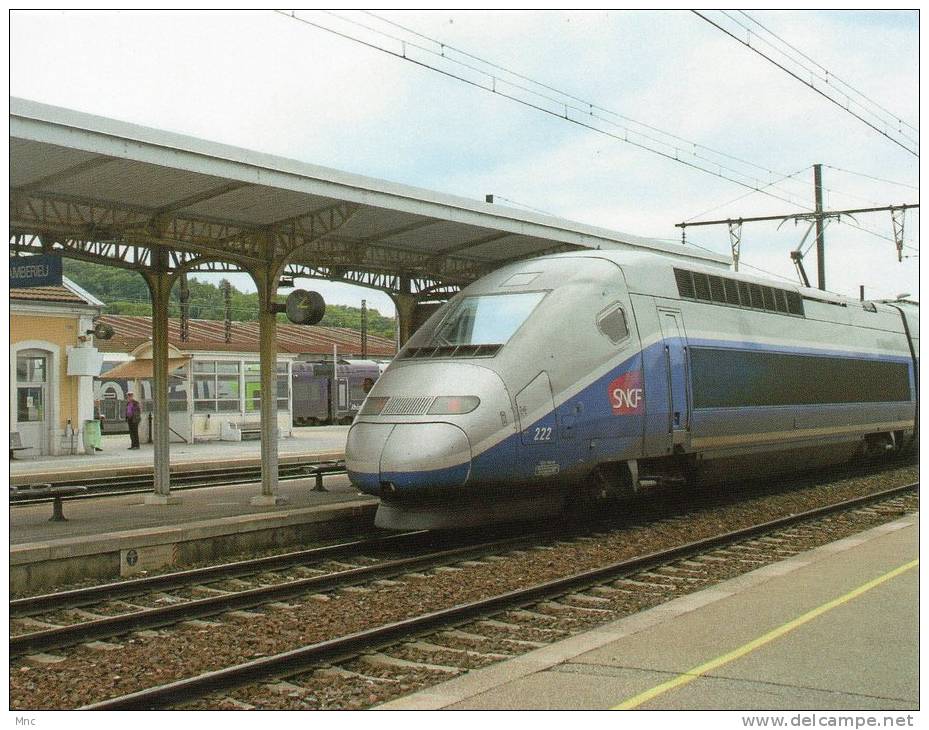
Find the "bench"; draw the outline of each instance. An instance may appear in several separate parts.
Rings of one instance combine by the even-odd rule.
[[[315,476],[315,484],[311,491],[322,492],[327,492],[323,484],[323,478],[325,474],[341,473],[345,471],[345,461],[333,461],[331,462],[324,462],[302,468],[307,477]]]
[[[238,424],[233,421],[224,421],[221,426],[220,438],[224,441],[260,440],[261,434],[261,429],[260,424],[256,423],[246,424]]]
[[[63,513],[63,498],[73,496],[87,492],[87,487],[79,486],[64,486],[54,487],[48,483],[27,485],[23,487],[10,486],[10,502],[17,502],[38,499],[53,498],[53,514],[49,521],[67,521]]]
[[[21,434],[18,432],[10,432],[10,459],[15,460],[15,452],[25,450],[31,449],[34,447],[28,446],[24,446],[21,439]]]

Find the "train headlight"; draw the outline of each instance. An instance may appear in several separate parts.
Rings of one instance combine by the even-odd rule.
[[[378,415],[382,412],[390,397],[374,397],[368,396],[364,402],[360,410],[360,415]]]
[[[450,396],[446,397],[436,397],[428,411],[429,415],[455,415],[468,413],[476,409],[480,403],[480,398],[473,396]]]

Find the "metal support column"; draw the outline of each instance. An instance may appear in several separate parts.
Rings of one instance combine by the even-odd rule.
[[[153,468],[154,492],[145,496],[145,504],[156,505],[177,504],[181,500],[170,493],[170,450],[169,439],[170,429],[168,403],[168,319],[169,300],[173,279],[167,271],[167,252],[159,248],[153,251],[154,270],[144,274],[150,293],[152,309],[153,404],[152,439],[154,447]]]
[[[734,271],[739,272],[740,248],[742,229],[742,221],[734,221],[729,223],[729,230],[732,256],[734,267]]]
[[[824,222],[822,195],[822,179],[821,164],[814,164],[815,207],[816,242],[817,252],[818,276],[818,287],[821,291],[826,289],[825,278]]]
[[[892,221],[894,236],[898,257],[898,262],[902,262],[903,258],[904,235],[905,207],[897,208],[891,206],[890,210]]]
[[[407,276],[400,279],[400,292],[393,295],[397,313],[398,349],[404,346],[414,332],[414,324],[417,301],[411,292],[411,281]]]
[[[260,411],[262,476],[261,494],[251,498],[251,505],[275,505],[287,503],[287,499],[278,494],[278,474],[279,464],[278,441],[276,370],[277,360],[276,335],[276,314],[273,308],[278,280],[276,267],[267,265],[251,273],[259,293],[259,314],[260,372],[261,390]]]

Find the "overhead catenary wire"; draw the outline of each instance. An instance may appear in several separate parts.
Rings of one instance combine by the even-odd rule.
[[[813,90],[887,139],[918,158],[918,143],[905,135],[900,135],[915,145],[912,147],[901,141],[862,116],[851,108],[851,103],[843,104],[812,83],[806,80],[784,65],[751,44],[751,42],[740,38],[734,33],[700,12],[692,9],[692,12],[705,21],[760,56],[764,58],[798,81]],[[760,37],[736,19],[737,24],[756,37]],[[728,13],[721,11],[728,18],[733,19]]]
[[[690,222],[698,218],[742,200],[759,192],[754,190],[743,194],[725,203],[721,204],[688,218],[685,222]],[[811,165],[807,167],[779,178],[774,184],[781,182],[786,179],[793,178],[810,169]]]
[[[739,263],[740,267],[748,268],[774,278],[796,285],[799,285],[794,279],[745,262],[744,258],[740,258]],[[697,248],[710,253],[719,254],[719,252],[688,239],[688,245],[692,245]],[[804,255],[809,252],[810,248],[815,242],[815,237],[804,253]],[[904,258],[910,258],[919,259],[918,253],[914,255],[904,256]],[[677,239],[658,239],[670,242],[673,242]]]
[[[809,206],[793,198],[789,191],[778,189],[779,195],[771,191],[772,183],[762,181],[757,177],[701,154],[699,149],[729,159],[737,159],[693,142],[687,142],[690,151],[677,144],[682,138],[658,131],[675,142],[658,139],[652,134],[615,123],[598,114],[603,108],[585,101],[586,107],[577,106],[576,97],[556,91],[570,101],[559,100],[515,82],[502,79],[490,72],[451,57],[446,53],[455,49],[439,41],[417,34],[435,44],[438,50],[431,49],[350,18],[329,12],[328,15],[400,44],[400,50],[394,50],[336,28],[299,16],[293,11],[276,11],[286,17],[345,39],[409,62],[580,126],[661,156],[665,158],[726,180],[784,202],[809,210]],[[411,48],[481,75],[480,82],[410,55]],[[738,162],[772,175],[782,174],[745,161]],[[531,100],[518,97],[514,91],[521,91],[535,98]],[[652,132],[658,128],[636,122],[635,124]],[[595,122],[614,127],[616,132],[598,126]],[[537,82],[531,82],[548,89],[553,88]],[[506,72],[518,78],[526,78],[512,72]],[[558,107],[545,106],[546,102]],[[514,90],[508,92],[506,86]]]
[[[734,199],[686,219],[684,223],[690,223],[703,216],[709,213],[732,204],[752,195],[758,191],[751,191]],[[844,223],[872,236],[895,243],[895,239],[889,237],[871,229],[856,223],[851,223],[846,220],[839,220],[840,223]],[[824,192],[835,193],[865,200],[872,203],[876,206],[879,204],[866,198],[845,192],[837,191],[832,188],[827,188]],[[805,168],[784,177],[793,177],[800,174],[810,168]],[[904,243],[903,246],[912,250],[919,250],[908,244]],[[803,206],[808,211],[812,212],[813,209],[807,206]]]
[[[400,50],[396,51],[352,34],[297,15],[295,11],[274,11],[288,18],[438,73],[594,131],[744,187],[808,211],[814,210],[809,204],[793,197],[791,192],[777,186],[786,181],[800,184],[808,189],[810,185],[795,179],[795,175],[787,175],[662,131],[657,128],[607,110],[597,105],[462,50],[388,19],[369,13],[370,17],[433,44],[433,49],[337,13],[325,11],[328,16],[399,44]],[[729,159],[767,174],[780,175],[780,179],[763,184],[758,178],[700,154],[698,150]],[[410,55],[412,48],[449,64],[454,64],[480,75],[485,83],[452,72]],[[672,140],[671,142],[656,138],[653,134],[637,131],[603,118],[597,112],[610,114]],[[487,70],[451,57],[453,51],[502,74],[497,75]],[[544,89],[546,93],[533,90],[523,84],[503,80],[499,75],[508,75]],[[534,101],[520,98],[502,88],[501,83],[536,97]],[[596,120],[616,128],[622,135],[595,125],[590,120]],[[861,230],[882,238],[886,237],[859,225]],[[557,110],[543,106],[543,102],[559,105]],[[556,94],[570,101],[565,102],[550,95]],[[689,146],[692,152],[687,152],[678,143]],[[665,149],[649,145],[650,141]]]
[[[835,90],[846,98],[844,105],[819,89],[822,94],[847,111],[851,112],[850,106],[854,104],[859,107],[862,113],[871,115],[877,121],[885,125],[885,129],[893,126],[906,124],[899,116],[890,112],[850,85],[840,79],[819,63],[810,60],[823,71],[824,75],[818,73],[794,58],[788,53],[735,18],[727,11],[721,9],[720,13],[747,31],[749,39],[747,45],[751,47],[750,43],[752,35],[760,41],[810,75],[811,81],[803,83],[815,89],[812,79],[816,78],[829,88],[834,88],[836,82],[848,89],[851,93]],[[779,41],[805,58],[809,58],[743,11],[738,11],[747,18]],[[917,136],[911,136],[898,127],[897,134],[918,149],[918,129],[909,125],[905,125],[912,128]],[[864,103],[852,100],[852,94],[863,99]],[[866,107],[875,107],[878,111]]]
[[[797,284],[794,280],[766,269],[747,264],[740,256],[739,265],[762,273],[768,276],[792,283]],[[688,244],[694,247],[712,254],[721,255],[725,255],[711,248],[688,239]],[[659,240],[669,242],[676,242],[676,239],[670,239],[664,238]]]
[[[688,146],[706,150],[711,153],[762,171],[768,174],[779,174],[774,171],[747,160],[676,135],[581,98],[571,93],[560,90],[550,85],[531,78],[494,62],[483,59],[469,52],[437,40],[388,18],[376,14],[369,11],[363,11],[369,16],[434,44],[438,44],[444,49],[450,50],[472,59],[488,67],[502,72],[579,103],[588,108],[608,114],[622,120],[660,134]],[[348,22],[356,22],[342,16],[335,16]]]
[[[556,217],[556,214],[516,201],[500,195],[494,194],[494,200],[504,201],[525,209],[548,216]]]
[[[345,29],[334,28],[317,21],[298,16],[295,11],[275,11],[285,17],[454,79],[623,142],[739,185],[750,190],[796,206],[806,212],[814,211],[810,205],[793,197],[791,193],[778,186],[785,181],[798,182],[793,175],[785,175],[670,134],[626,117],[621,118],[674,141],[670,142],[603,118],[595,112],[602,111],[615,115],[599,106],[483,59],[394,22],[369,13],[370,17],[390,25],[434,45],[434,49],[331,11],[325,11],[328,16],[399,44],[399,51],[352,34]],[[701,154],[696,150],[703,150],[766,173],[781,175],[780,179],[763,184],[758,178]],[[479,75],[480,81],[427,62],[429,57],[440,59],[443,63],[455,65]],[[451,57],[451,52],[459,53],[474,61],[502,72],[498,74]],[[506,74],[544,89],[545,93],[528,88],[525,84],[501,79]],[[893,242],[891,238],[859,225],[848,224],[870,235]],[[597,126],[592,120],[617,128],[617,133]],[[426,59],[412,57],[413,49],[427,55]],[[514,91],[520,91],[532,96],[533,100],[521,98]],[[677,143],[686,144],[692,150],[686,151]],[[545,105],[557,104],[557,110]],[[557,94],[565,99],[557,99],[551,94]]]
[[[881,111],[900,124],[909,128],[918,135],[918,128],[912,125],[842,79],[821,64],[774,32],[746,12],[739,9],[738,12],[759,27],[805,59],[827,74],[826,83],[836,82]],[[915,142],[910,136],[905,137]]]
[[[891,180],[860,172],[853,171],[831,165],[825,164],[823,166],[838,172],[842,172],[848,174],[880,182],[907,188],[915,191],[919,191],[919,186]]]

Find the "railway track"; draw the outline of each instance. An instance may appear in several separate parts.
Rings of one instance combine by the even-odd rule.
[[[87,490],[82,493],[61,497],[65,501],[86,499],[103,496],[119,496],[153,492],[154,486],[153,478],[149,475],[96,478],[66,479],[53,482],[50,486],[59,488],[79,487]],[[171,488],[175,491],[249,483],[261,480],[261,466],[242,466],[171,474]],[[298,464],[284,464],[279,466],[279,480],[316,479],[316,489],[323,487],[323,477],[331,475],[342,475],[346,473],[343,461],[327,461]],[[13,487],[10,491],[10,506],[21,506],[53,502],[53,496],[30,496],[28,487]]]
[[[352,568],[310,582],[258,612],[227,610],[220,623],[210,621],[192,630],[213,635],[264,620],[325,622],[328,610],[340,602],[344,635],[334,639],[332,629],[305,632],[321,638],[276,652],[262,650],[258,659],[226,663],[181,680],[164,671],[161,684],[103,700],[97,696],[72,703],[92,709],[124,709],[176,705],[187,701],[203,707],[292,707],[365,706],[410,690],[410,683],[430,683],[562,637],[562,630],[549,625],[567,622],[580,626],[614,618],[617,599],[637,610],[668,596],[668,584],[676,590],[699,588],[714,577],[703,574],[747,570],[808,548],[802,539],[796,547],[792,531],[817,536],[823,529],[802,527],[812,520],[845,519],[835,514],[876,515],[887,511],[892,515],[914,507],[914,483],[888,492],[759,523],[696,540],[680,540],[691,533],[688,514],[680,514],[654,523],[623,526],[618,543],[639,543],[645,534],[663,533],[663,548],[604,564],[602,552],[595,567],[562,575],[513,589],[500,577],[523,570],[508,563],[536,564],[545,559],[556,563],[562,554],[611,539],[598,533],[567,539],[554,537],[518,547],[511,542],[456,548],[408,559],[394,566],[394,579],[383,577],[390,574]],[[463,570],[497,573],[500,589],[470,601],[433,601],[436,583],[462,583],[468,574],[456,575]],[[413,608],[390,615],[379,607],[379,602],[422,591],[424,595]],[[359,704],[341,699],[327,705],[326,695],[370,689],[378,688]],[[297,597],[302,592],[310,608],[305,610]],[[755,555],[760,546],[769,553],[767,557]],[[161,631],[151,642],[167,641]],[[243,623],[228,623],[230,614]],[[196,699],[212,692],[212,700]],[[313,701],[301,704],[306,695]],[[362,616],[373,612],[384,616]]]
[[[384,648],[438,630],[449,630],[466,622],[486,620],[503,612],[523,611],[522,617],[546,622],[547,613],[531,610],[540,604],[547,608],[572,610],[570,604],[556,601],[617,580],[647,586],[655,576],[660,580],[664,577],[656,571],[727,548],[732,549],[746,541],[845,510],[866,506],[916,489],[918,485],[906,485],[871,497],[855,499],[669,548],[580,573],[422,615],[271,656],[94,704],[82,709],[144,709],[178,705],[207,693],[276,678],[298,675],[326,663],[342,663],[362,656],[373,657],[368,663],[385,667],[402,668],[407,660],[391,661],[378,651]],[[735,560],[755,564],[760,556],[751,550],[736,556]],[[454,668],[446,665],[419,662],[420,666]],[[574,606],[573,610],[600,611],[588,606]],[[429,642],[420,642],[418,648],[426,647],[443,648]],[[687,580],[687,575],[677,575],[679,579]]]
[[[435,550],[413,556],[388,559],[370,557],[383,551],[413,552],[428,545],[430,536],[425,530],[222,565],[10,601],[10,616],[13,626],[9,649],[12,656],[70,646],[79,643],[115,637],[133,631],[145,630],[209,617],[231,611],[244,610],[317,592],[343,589],[420,570],[425,570],[503,550],[513,549],[542,539],[539,533]],[[20,627],[49,626],[16,634],[17,620]],[[66,625],[47,624],[62,620],[74,622]]]

